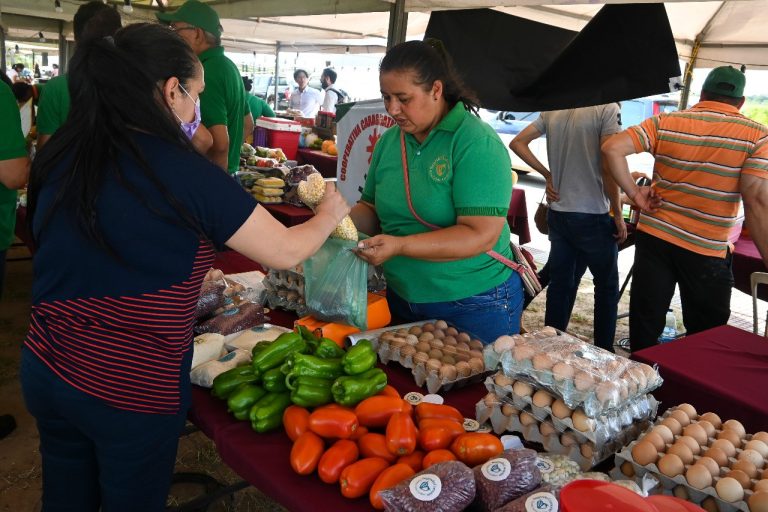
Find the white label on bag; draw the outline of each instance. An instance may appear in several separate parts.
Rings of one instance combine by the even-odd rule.
[[[554,469],[554,464],[550,461],[545,459],[537,458],[535,463],[540,472],[544,474],[550,474]]]
[[[421,501],[431,501],[435,499],[440,495],[442,488],[442,483],[440,479],[437,475],[428,473],[419,476],[415,478],[410,482],[409,487],[411,494],[417,499]]]
[[[405,400],[412,405],[417,405],[423,401],[424,397],[425,396],[420,393],[416,392],[408,392],[404,397]]]
[[[423,397],[422,401],[426,403],[437,404],[439,405],[444,403],[444,399],[442,396],[435,394],[428,394]]]
[[[468,432],[472,432],[476,431],[480,428],[480,424],[476,420],[469,418],[465,418],[463,424],[464,429]]]
[[[496,458],[488,461],[481,466],[481,472],[485,478],[491,481],[500,481],[505,479],[511,474],[511,464],[506,458]]]
[[[557,499],[554,495],[548,492],[539,492],[528,497],[525,502],[525,508],[527,512],[557,512],[559,508]]]

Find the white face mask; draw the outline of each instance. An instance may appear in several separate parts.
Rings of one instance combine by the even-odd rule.
[[[195,117],[193,121],[189,122],[183,121],[176,113],[172,108],[174,114],[180,122],[180,127],[187,137],[191,140],[201,123],[200,99],[198,95],[197,100],[193,100],[195,103]],[[185,88],[179,82],[179,87],[190,100],[192,98]]]

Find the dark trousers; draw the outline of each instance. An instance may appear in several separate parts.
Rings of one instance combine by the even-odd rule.
[[[630,345],[633,352],[655,345],[664,328],[666,315],[677,284],[680,288],[683,318],[687,334],[692,334],[718,326],[727,324],[730,314],[730,301],[733,282],[730,251],[726,258],[704,256],[682,248],[643,232],[637,232],[636,238],[633,276],[630,303]]]
[[[547,296],[545,324],[565,331],[569,321],[579,283],[577,276],[580,266],[586,265],[594,277],[594,337],[595,345],[609,351],[613,351],[618,301],[618,277],[617,260],[618,248],[614,237],[615,227],[613,220],[608,214],[592,214],[569,212],[561,212],[551,209],[548,214],[549,234],[551,250],[548,262],[549,266],[550,280]]]
[[[159,512],[164,510],[173,471],[179,436],[184,426],[189,392],[180,413],[173,415],[147,414],[116,409],[95,398],[76,389],[59,378],[33,353],[25,348],[22,355],[21,378],[26,406],[36,420],[39,433],[43,475],[43,512]]]

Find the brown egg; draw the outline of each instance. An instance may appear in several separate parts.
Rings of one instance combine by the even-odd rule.
[[[671,417],[675,419],[679,422],[682,427],[687,427],[690,423],[690,417],[683,411],[679,410],[675,410],[670,413],[669,417]]]
[[[544,408],[550,406],[554,400],[553,396],[545,390],[542,389],[535,392],[532,397],[532,401],[535,406]]]
[[[533,358],[532,361],[534,369],[541,370],[551,370],[554,364],[554,360],[546,353],[536,353]]]
[[[469,342],[469,346],[471,350],[479,350],[483,351],[484,345],[481,340],[473,339]]]
[[[553,434],[557,434],[557,432],[553,425],[550,423],[545,421],[540,423],[539,428],[540,434],[545,437],[546,437]]]
[[[458,343],[457,339],[453,336],[447,336],[442,340],[445,346],[451,346],[456,347]]]
[[[503,406],[502,404],[502,414],[506,416],[508,416],[517,415],[520,411],[513,406],[508,404],[504,404]]]
[[[709,496],[700,503],[700,507],[704,509],[707,512],[719,512],[719,507],[716,501],[713,497]]]
[[[676,442],[681,442],[686,444],[691,450],[694,455],[698,455],[701,451],[702,447],[696,440],[689,436],[679,436]]]
[[[732,430],[723,430],[716,435],[716,439],[725,439],[729,441],[734,447],[739,448],[741,445],[741,437],[736,431]]]
[[[695,420],[698,415],[696,409],[691,405],[687,403],[684,403],[677,406],[676,409],[682,411],[686,413],[690,420]]]
[[[670,477],[674,477],[680,474],[684,471],[684,465],[681,459],[677,455],[671,454],[664,454],[658,462],[657,465],[661,473]]]
[[[693,423],[683,428],[683,435],[692,437],[701,445],[707,444],[708,438],[706,432],[698,423]]]
[[[738,454],[737,459],[740,460],[747,460],[754,464],[758,469],[762,469],[765,463],[764,459],[760,453],[753,449],[746,449]]]
[[[584,371],[577,371],[574,376],[574,385],[577,390],[582,392],[591,391],[595,386],[595,381],[592,375]]]
[[[413,359],[414,363],[421,365],[423,365],[427,363],[429,359],[429,355],[423,352],[418,352],[413,355]]]
[[[582,432],[592,432],[595,428],[595,420],[591,419],[584,413],[582,409],[577,409],[572,412],[571,418],[575,429]],[[656,446],[654,442],[654,446]]]
[[[768,444],[768,432],[762,431],[761,431],[752,435],[752,440],[759,440],[767,444]]]
[[[660,423],[666,426],[672,431],[673,435],[680,435],[682,431],[682,426],[676,419],[671,417],[667,417]]]
[[[470,356],[467,352],[463,351],[458,351],[458,349],[454,358],[458,361],[462,361],[467,362],[470,360]]]
[[[594,454],[594,446],[590,443],[585,443],[580,445],[580,452],[583,457],[589,460],[591,460]]]
[[[442,348],[442,350],[445,356],[446,355],[455,356],[457,353],[456,347],[454,346],[447,345]]]
[[[503,387],[511,387],[514,382],[512,378],[503,373],[499,372],[494,375],[494,381],[496,385]]]
[[[469,352],[470,357],[473,358],[483,359],[483,355],[482,351],[472,349]]]
[[[408,330],[403,328],[396,330],[395,333],[398,337],[403,337],[403,338],[409,334]]]
[[[725,475],[727,476],[736,479],[745,490],[751,489],[751,480],[748,475],[744,472],[740,470],[731,470]]]
[[[471,368],[468,362],[464,361],[459,361],[455,365],[459,378],[463,378],[469,376],[471,372]]]
[[[763,458],[768,458],[768,445],[761,440],[753,439],[744,444],[744,449],[751,449],[756,451],[760,453]]]
[[[565,362],[559,362],[554,364],[552,371],[553,376],[556,381],[564,381],[573,378],[575,372],[573,367],[569,364]]]
[[[458,334],[458,330],[455,328],[451,326],[450,326],[445,329],[446,336],[455,336]]]
[[[763,470],[760,477],[762,479],[768,479],[768,468],[767,468]]]
[[[520,345],[518,344],[513,347],[512,352],[514,358],[518,363],[520,362],[529,360],[534,357],[535,353],[536,353],[534,348],[528,345]]]
[[[645,466],[652,463],[655,463],[658,457],[658,451],[652,443],[644,441],[640,441],[634,445],[631,451],[632,457],[635,462],[641,466]]]
[[[733,419],[729,419],[722,424],[722,430],[732,430],[736,432],[742,439],[746,434],[745,428],[742,423],[737,420]]]
[[[485,369],[484,361],[480,358],[474,357],[469,360],[470,370],[471,368],[471,373],[482,373]]]
[[[463,342],[468,344],[471,340],[471,338],[468,334],[464,333],[460,333],[457,335],[453,335],[457,340],[459,342]]]
[[[711,438],[715,436],[716,432],[716,430],[714,426],[710,422],[705,420],[700,420],[697,424],[702,427],[705,431],[708,438]]]
[[[463,342],[461,342],[456,345],[457,351],[458,352],[462,352],[468,355],[470,350],[468,344]]]
[[[744,490],[740,483],[735,479],[730,477],[726,477],[719,480],[716,485],[716,490],[721,499],[731,503],[742,500],[744,495]]]
[[[443,330],[448,328],[448,325],[446,321],[442,320],[437,320],[435,323],[435,328]]]
[[[651,431],[645,435],[642,439],[643,441],[650,442],[655,448],[659,452],[664,452],[666,446],[663,438],[657,433]]]
[[[513,392],[518,396],[522,397],[531,396],[534,391],[532,386],[526,382],[522,381],[516,381],[513,386]]]
[[[457,376],[457,372],[456,367],[452,364],[447,364],[444,363],[441,367],[439,371],[439,376],[442,381],[452,381],[456,380]]]
[[[753,491],[756,492],[768,492],[768,479],[764,479],[757,481],[753,486]]]
[[[435,339],[444,339],[446,335],[445,335],[444,331],[439,329],[435,329],[433,332]]]
[[[560,442],[563,447],[569,447],[578,444],[578,441],[574,435],[570,433],[563,433],[560,437]]]
[[[707,468],[703,465],[694,464],[690,466],[686,472],[686,480],[691,486],[697,489],[704,489],[712,484],[712,476]]]
[[[704,454],[704,456],[712,458],[719,466],[726,466],[728,462],[728,458],[725,452],[718,448],[714,447],[715,448],[709,448]]]
[[[426,367],[428,371],[433,372],[438,372],[441,366],[442,366],[442,362],[439,359],[431,358],[426,362]]]
[[[599,383],[595,390],[595,393],[598,401],[603,404],[618,404],[620,399],[619,389],[616,383],[609,381]]]
[[[500,400],[497,395],[491,392],[488,392],[483,399],[484,404],[488,407],[492,407],[500,405]],[[445,368],[445,366],[444,366],[440,369]]]
[[[436,348],[432,348],[428,353],[431,359],[440,359],[442,358],[444,354],[441,350]]]
[[[667,449],[666,453],[678,455],[677,456],[681,459],[686,466],[692,463],[694,458],[693,454],[689,447],[684,443],[675,443]]]
[[[713,425],[716,429],[720,429],[722,425],[722,421],[718,415],[712,412],[707,412],[699,416],[699,421],[707,421]]]
[[[748,503],[750,512],[768,512],[768,491],[759,491],[761,492],[756,492],[748,499]]]
[[[425,341],[421,341],[415,345],[416,350],[420,352],[428,353],[431,349],[431,347],[429,343]]]
[[[519,417],[520,419],[520,423],[525,426],[534,424],[538,423],[538,421],[531,413],[527,412],[522,412]]]
[[[390,340],[390,346],[394,349],[398,349],[406,345],[406,342],[404,338],[397,337]]]
[[[683,485],[676,485],[672,491],[674,496],[678,498],[683,500],[688,501],[690,497],[688,491],[687,487]]]
[[[430,346],[433,348],[441,349],[445,346],[444,342],[440,339],[434,339],[429,341]]]
[[[738,460],[731,465],[731,470],[739,470],[744,472],[750,479],[757,478],[758,473],[758,469],[753,463],[748,460],[744,459],[745,460]]]
[[[408,357],[412,357],[417,351],[415,347],[410,345],[406,345],[400,349],[400,353],[402,358]]]
[[[454,357],[450,355],[443,355],[442,359],[441,357],[441,362],[445,365],[455,365],[457,361],[456,361]]]
[[[634,467],[631,462],[627,461],[626,461],[621,464],[620,469],[623,475],[628,476],[626,477],[632,478],[635,476],[635,472]]]
[[[434,335],[431,331],[429,332],[422,332],[418,337],[419,341],[422,342],[428,342],[434,339]]]
[[[652,432],[655,432],[660,435],[666,444],[670,444],[674,442],[674,436],[671,431],[667,426],[663,425],[656,425],[652,430]]]
[[[435,328],[434,324],[430,323],[426,323],[421,326],[423,332],[432,332],[436,329]]]
[[[563,419],[570,417],[573,411],[566,405],[562,399],[558,398],[551,404],[552,413],[556,418]]]
[[[423,333],[421,327],[417,326],[414,326],[409,329],[409,333],[414,335],[418,336]]]
[[[728,457],[734,457],[736,453],[736,449],[730,441],[726,439],[717,439],[709,446],[721,449]]]
[[[710,457],[705,456],[698,459],[695,464],[696,465],[704,466],[709,472],[712,477],[718,477],[720,473],[720,467],[715,460]]]

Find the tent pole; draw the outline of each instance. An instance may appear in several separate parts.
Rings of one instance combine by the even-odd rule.
[[[404,42],[406,35],[408,14],[405,10],[405,0],[396,0],[390,8],[389,29],[388,33],[387,50],[400,43]]]
[[[0,72],[5,72],[6,68],[6,56],[5,31],[4,27],[0,23]]]
[[[59,74],[63,75],[68,67],[68,62],[69,58],[68,51],[67,42],[63,34],[63,22],[59,21],[58,41],[59,57]]]
[[[278,110],[279,101],[278,96],[278,89],[280,72],[279,65],[279,58],[281,43],[278,41],[275,48],[275,67],[274,96],[274,110]]]

